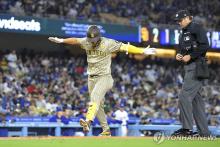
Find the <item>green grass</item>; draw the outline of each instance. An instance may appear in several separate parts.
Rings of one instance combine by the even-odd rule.
[[[0,141],[0,147],[151,147],[155,146],[168,147],[187,147],[185,146],[192,147],[215,147],[220,146],[220,139],[219,139],[212,141],[201,141],[197,140],[185,141],[180,141],[164,140],[162,143],[158,144],[153,141],[153,138],[128,138],[130,137],[124,138],[118,138],[120,137],[114,138],[115,137],[107,138],[94,137],[74,138],[66,138],[60,137],[62,138],[55,137],[57,138],[1,138]]]

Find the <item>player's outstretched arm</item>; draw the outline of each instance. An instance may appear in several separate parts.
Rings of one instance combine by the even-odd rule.
[[[66,38],[66,39],[54,37],[49,37],[48,39],[53,42],[58,43],[63,43],[73,45],[79,44],[79,43],[76,38]]]
[[[143,49],[135,46],[129,44],[129,43],[127,44],[122,44],[120,48],[120,51],[127,52],[125,53],[138,54],[152,55],[156,54],[156,49],[154,48],[150,48],[150,46],[147,47]]]

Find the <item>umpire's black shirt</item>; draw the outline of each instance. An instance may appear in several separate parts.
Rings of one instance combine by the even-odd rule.
[[[201,57],[205,57],[206,52],[209,47],[209,43],[207,38],[205,30],[203,29],[201,25],[197,24],[198,23],[190,22],[186,27],[182,29],[182,33],[180,34],[179,41],[179,48],[177,52],[183,55],[189,55],[191,56],[191,60],[187,63],[190,63]]]

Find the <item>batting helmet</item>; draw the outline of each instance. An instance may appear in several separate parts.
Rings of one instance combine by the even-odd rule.
[[[95,43],[99,41],[101,37],[100,28],[99,30],[98,26],[94,25],[92,25],[88,28],[87,35],[87,39],[90,43],[91,42]]]

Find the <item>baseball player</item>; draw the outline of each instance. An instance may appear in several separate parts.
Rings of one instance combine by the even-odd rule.
[[[88,71],[88,86],[90,98],[90,104],[86,116],[86,120],[80,118],[80,124],[83,128],[83,132],[88,132],[90,128],[90,125],[93,121],[95,117],[97,117],[102,127],[103,131],[99,136],[111,136],[110,129],[107,123],[106,116],[104,110],[104,99],[105,95],[113,86],[113,79],[111,75],[111,54],[114,52],[120,51],[128,53],[150,55],[155,54],[155,49],[148,47],[144,49],[139,48],[129,44],[125,44],[109,38],[101,37],[100,29],[95,25],[91,25],[88,29],[86,37],[82,38],[68,38],[64,39],[55,37],[49,37],[48,39],[53,42],[58,43],[63,43],[72,45],[76,45],[76,44],[80,45],[82,49],[85,49],[87,56],[88,68],[87,73]]]

